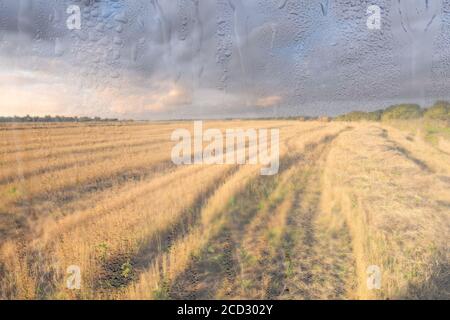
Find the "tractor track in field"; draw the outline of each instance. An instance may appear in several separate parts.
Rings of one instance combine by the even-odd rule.
[[[31,235],[32,224],[40,219],[45,218],[49,211],[46,206],[49,202],[54,206],[66,211],[66,215],[71,214],[73,210],[64,206],[72,202],[109,189],[113,187],[117,188],[131,182],[144,181],[164,172],[171,172],[175,167],[169,159],[168,161],[161,161],[147,167],[138,167],[122,170],[108,177],[94,178],[82,184],[78,185],[73,184],[69,186],[51,193],[43,193],[32,196],[25,196],[23,200],[17,201],[14,211],[8,212],[0,212],[0,225],[4,227],[0,229],[0,239],[4,240],[9,239],[17,239],[26,235]]]
[[[102,266],[104,272],[97,277],[94,281],[96,284],[96,289],[107,295],[111,293],[111,289],[123,288],[138,278],[140,274],[146,270],[157,258],[160,253],[167,253],[176,242],[188,234],[191,228],[199,222],[202,207],[221,184],[238,171],[237,165],[226,171],[224,175],[209,187],[207,191],[198,196],[191,206],[185,210],[183,212],[175,223],[162,230],[160,236],[151,238],[135,255],[126,255],[114,256],[104,262]],[[122,274],[122,265],[129,263],[133,271],[129,276],[125,277]]]
[[[353,259],[350,236],[346,228],[339,233],[328,237],[326,230],[316,223],[320,203],[321,167],[334,139],[338,137],[342,131],[334,135],[329,135],[317,143],[307,145],[303,153],[291,166],[297,167],[291,180],[295,181],[291,208],[287,214],[285,232],[278,250],[267,250],[263,248],[260,253],[262,258],[257,269],[269,277],[269,284],[262,285],[261,274],[257,276],[261,283],[257,285],[266,293],[260,298],[279,299],[307,299],[327,297],[341,298],[345,297],[353,275]],[[170,285],[169,296],[173,299],[207,299],[250,298],[237,295],[237,288],[241,287],[242,279],[243,241],[249,230],[249,226],[260,214],[264,203],[270,205],[267,200],[277,187],[277,178],[268,179],[259,177],[248,186],[245,191],[238,195],[226,213],[227,219],[220,233],[212,239],[200,255],[194,259],[189,268]],[[256,237],[263,237],[267,227],[263,221]],[[277,210],[278,204],[270,210]]]
[[[345,225],[337,231],[331,233],[327,225],[319,221],[322,186],[321,181],[321,176],[325,160],[331,147],[332,140],[308,153],[304,166],[296,180],[296,187],[292,210],[288,217],[286,231],[282,250],[284,255],[284,273],[283,282],[271,287],[281,289],[278,294],[270,298],[283,299],[339,299],[346,298],[355,278],[354,271],[354,265],[350,233]]]
[[[174,281],[169,291],[170,298],[175,299],[212,299],[219,291],[221,286],[225,283],[232,283],[238,273],[236,252],[242,240],[248,225],[259,211],[259,203],[268,196],[275,186],[275,177],[258,177],[251,181],[245,190],[230,200],[229,209],[224,212],[226,221],[219,233],[208,242],[201,255],[194,257],[190,267]],[[252,202],[247,200],[252,198]]]

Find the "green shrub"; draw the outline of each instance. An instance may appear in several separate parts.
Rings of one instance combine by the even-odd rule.
[[[384,110],[379,110],[371,112],[355,111],[335,117],[335,121],[374,121],[405,120],[419,119],[423,118],[432,122],[439,122],[448,127],[450,124],[450,102],[444,101],[437,101],[433,106],[427,109],[422,109],[418,104],[400,104],[391,106]]]
[[[424,115],[425,119],[440,120],[450,120],[450,103],[446,101],[438,101],[431,107],[425,110]]]
[[[380,121],[381,119],[382,113],[383,115],[383,110],[376,110],[378,111],[370,112],[368,114],[368,119],[366,120],[375,121]]]
[[[419,105],[415,104],[400,104],[398,105],[394,105],[386,109],[383,113],[381,117],[382,121],[391,120],[401,120],[416,119],[422,117],[423,111]]]

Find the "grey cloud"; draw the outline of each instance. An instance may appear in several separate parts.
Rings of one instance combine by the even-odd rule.
[[[131,116],[142,118],[162,118],[307,114],[334,114],[354,108],[371,110],[382,107],[389,103],[404,100],[426,102],[448,95],[450,85],[446,80],[450,72],[448,35],[450,19],[450,11],[442,0],[437,0],[427,7],[425,0],[363,0],[303,0],[299,1],[285,0],[138,0],[134,1],[114,0],[53,0],[3,0],[0,5],[0,55],[15,58],[15,67],[28,68],[34,59],[40,62],[32,70],[57,74],[70,80],[69,86],[78,85],[80,91],[92,90],[114,92],[113,96],[133,99],[138,93],[145,97],[166,96],[169,92],[158,92],[179,86],[190,92],[190,104],[170,107],[152,112],[136,106],[140,113],[129,112]],[[82,11],[82,31],[70,31],[65,27],[66,9],[69,4],[78,4]],[[374,3],[382,8],[382,30],[368,30],[366,26],[366,8]],[[108,106],[118,101],[96,101],[94,96],[78,103],[92,103],[93,112],[114,113]],[[273,107],[262,108],[255,105],[262,97],[281,96]],[[425,26],[426,31],[414,35],[411,31]],[[410,30],[405,32],[405,23]]]

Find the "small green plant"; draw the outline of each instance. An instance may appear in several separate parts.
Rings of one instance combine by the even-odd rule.
[[[253,284],[252,280],[248,279],[244,279],[241,281],[241,285],[242,289],[247,290],[251,288]]]
[[[241,260],[244,265],[252,265],[256,263],[256,258],[248,252],[243,248],[241,248],[240,251],[240,256]]]
[[[226,265],[227,259],[226,255],[223,253],[222,252],[212,255],[211,260],[211,261],[215,263],[221,268]]]
[[[291,278],[293,277],[295,273],[294,270],[294,266],[293,262],[289,259],[287,261],[286,272],[286,276],[287,278]]]
[[[215,248],[211,245],[210,244],[207,248],[207,253],[211,254],[215,253]]]
[[[258,204],[258,210],[261,211],[265,208],[265,201],[263,200],[264,201],[260,201]]]
[[[108,252],[108,244],[104,242],[98,245],[98,249],[100,253],[100,256],[102,260],[106,260]]]
[[[277,248],[280,244],[282,232],[283,231],[279,228],[271,228],[267,231],[266,235],[268,243],[268,244],[272,249],[276,250]]]
[[[169,285],[167,280],[163,280],[156,290],[154,290],[152,294],[154,300],[168,300],[170,299],[169,290]]]
[[[128,261],[123,264],[122,263],[121,269],[121,273],[122,277],[126,278],[127,279],[132,275],[133,271],[133,267],[129,260]]]
[[[267,238],[269,242],[269,243],[273,241],[275,241],[276,237],[277,237],[277,233],[275,229],[272,228],[268,230],[267,234]]]

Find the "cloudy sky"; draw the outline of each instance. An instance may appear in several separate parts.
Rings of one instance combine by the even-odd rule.
[[[79,115],[141,119],[163,119],[311,115],[333,115],[352,110],[373,110],[399,102],[416,102],[426,105],[436,99],[450,99],[450,2],[440,0],[79,0],[0,0],[0,115]],[[367,26],[368,8],[372,4],[381,8],[381,29],[371,29]],[[73,22],[73,5],[80,7],[81,30],[69,29],[67,23]]]

